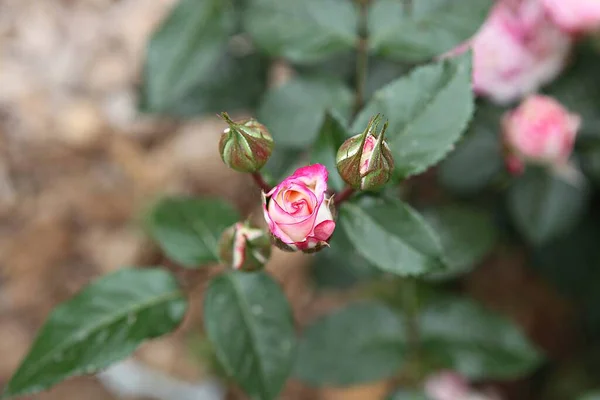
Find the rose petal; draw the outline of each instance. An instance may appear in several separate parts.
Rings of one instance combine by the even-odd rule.
[[[314,164],[297,169],[289,179],[294,178],[298,180],[312,190],[319,201],[321,201],[322,196],[327,189],[328,172],[325,166],[321,164]]]
[[[277,224],[281,230],[282,230],[292,239],[296,242],[300,242],[304,241],[307,237],[313,230],[316,218],[316,212],[311,215],[303,221],[295,222],[290,224],[280,223]]]
[[[333,220],[326,220],[315,226],[312,236],[319,241],[325,241],[329,239],[333,233],[335,228],[336,224]]]
[[[263,202],[263,211],[264,217],[267,223],[272,234],[279,238],[283,242],[287,244],[291,244],[295,242],[284,232],[283,232],[271,218],[267,210],[267,206],[265,202]]]

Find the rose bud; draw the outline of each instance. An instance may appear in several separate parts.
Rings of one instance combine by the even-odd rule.
[[[571,33],[582,33],[596,30],[600,28],[600,2],[596,0],[542,0],[543,4],[553,20],[555,24],[565,31]]]
[[[232,121],[227,113],[222,113],[221,117],[228,123],[229,127],[224,130],[219,142],[219,149],[221,157],[225,164],[236,171],[252,173],[261,169],[267,162],[272,152],[274,144],[273,139],[266,127],[254,119],[250,119],[237,123]]]
[[[479,95],[487,97],[497,103],[504,104],[517,100],[526,95],[536,92],[539,88],[555,79],[561,72],[566,64],[574,41],[571,36],[557,27],[549,17],[539,0],[500,0],[495,3],[490,14],[479,31],[471,40],[443,56],[458,54],[472,47],[473,52],[473,89]],[[556,0],[565,3],[565,7],[570,7],[571,0]]]
[[[519,107],[505,114],[502,121],[503,138],[507,155],[506,161],[509,171],[516,174],[522,172],[526,162],[558,167],[566,164],[573,149],[577,133],[581,123],[581,119],[578,115],[572,114],[553,98],[540,95],[533,95],[524,100]]]
[[[262,269],[270,257],[271,251],[271,244],[268,236],[264,230],[252,226],[248,223],[239,222],[224,231],[219,242],[219,255],[222,262],[233,269],[245,271],[253,271]]]
[[[270,230],[273,243],[283,250],[290,251],[300,250],[306,253],[314,252],[328,246],[328,241],[335,228],[333,199],[326,195],[327,188],[328,172],[324,165],[315,164],[297,169],[293,174],[267,193],[263,193],[263,209],[265,218]]]
[[[377,138],[373,133],[377,130],[380,117],[379,114],[371,119],[367,127],[363,133],[352,137],[346,140],[338,150],[336,159],[338,171],[346,183],[356,189],[367,190],[373,190],[379,188],[389,181],[394,167],[393,159],[388,144],[384,139],[384,135],[388,125],[387,121]]]

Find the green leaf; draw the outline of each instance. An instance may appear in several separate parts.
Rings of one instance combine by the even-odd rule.
[[[344,188],[345,184],[343,180],[337,171],[336,160],[337,150],[350,135],[342,122],[335,116],[328,112],[319,131],[317,139],[312,149],[310,160],[310,164],[319,163],[323,164],[329,172],[328,187],[336,191],[340,191]]]
[[[391,310],[383,305],[371,302],[353,304],[317,320],[305,330],[299,348],[295,374],[298,378],[314,386],[346,386],[373,381],[390,377],[396,374],[404,362],[406,349],[403,338],[403,325],[399,317]]]
[[[56,308],[43,326],[24,361],[6,386],[4,396],[20,396],[41,391],[71,376],[95,373],[128,356],[145,340],[161,336],[175,329],[183,318],[187,307],[187,303],[174,278],[169,272],[158,269],[122,269],[91,284],[76,296]]]
[[[525,174],[518,178],[510,188],[508,194],[508,207],[515,225],[521,234],[532,243],[538,245],[566,233],[578,222],[586,208],[588,197],[588,192],[585,183],[571,184],[550,172],[537,168],[528,168]]]
[[[486,18],[494,2],[490,0],[418,0],[410,3],[394,0],[376,0],[369,10],[369,26],[370,38],[369,42],[371,51],[390,58],[402,61],[419,62],[428,60],[440,55],[454,48],[475,34]]]
[[[218,242],[223,231],[238,221],[240,217],[237,211],[229,204],[222,200],[205,198],[201,199],[180,197],[176,198],[165,198],[157,203],[148,216],[148,228],[151,235],[168,257],[186,267],[193,268],[219,260],[218,251]]]
[[[341,208],[339,221],[343,229],[360,254],[366,259],[382,270],[403,276],[414,275],[419,275],[441,269],[443,265],[440,260],[442,256],[441,244],[433,231],[419,214],[407,205],[399,201],[387,200],[367,206],[360,206],[346,203]]]
[[[346,118],[350,115],[353,99],[353,93],[342,82],[335,79],[321,76],[323,77],[298,77],[291,80],[282,86],[275,88],[268,92],[258,112],[258,119],[268,127],[274,138],[277,146],[301,148],[306,148],[314,142],[325,119],[326,111],[335,111],[341,118]]]
[[[445,298],[426,309],[421,316],[420,325],[423,349],[429,358],[445,361],[445,365],[439,366],[454,369],[472,379],[514,379],[531,372],[540,364],[541,356],[539,352],[515,325],[505,318],[494,314],[469,300]]]
[[[183,98],[204,79],[218,61],[222,53],[229,35],[234,27],[233,13],[229,2],[221,0],[181,0],[151,38],[147,51],[145,70],[144,104],[148,110],[158,112],[164,111]]]
[[[291,308],[279,286],[271,277],[263,272],[250,273],[242,272],[230,272],[218,276],[210,282],[204,301],[204,318],[207,335],[213,344],[218,358],[226,371],[241,387],[251,399],[266,400],[276,399],[291,371],[295,357],[296,342]]]
[[[447,271],[432,274],[431,277],[435,279],[455,277],[469,271],[489,253],[496,241],[496,229],[489,215],[485,212],[465,207],[451,205],[429,210],[424,215],[441,240],[443,251],[443,260],[448,267]]]
[[[358,282],[375,278],[381,275],[380,270],[376,268],[363,257],[359,253],[356,248],[348,238],[343,229],[337,229],[334,233],[329,243],[331,247],[325,251],[318,252],[315,257],[312,272],[317,285],[321,287],[347,288]]]
[[[595,392],[593,393],[589,393],[585,395],[578,398],[578,400],[600,400],[600,392]]]
[[[352,2],[345,0],[252,0],[244,14],[244,22],[245,26],[257,45],[271,55],[283,57],[298,63],[317,62],[335,54],[353,48],[357,40],[356,30],[357,22],[357,12]]]
[[[265,57],[256,53],[247,54],[243,53],[238,54],[232,50],[221,53],[215,64],[209,69],[197,80],[196,84],[175,100],[158,109],[149,104],[144,92],[148,88],[142,88],[142,92],[140,108],[144,112],[158,112],[181,117],[192,117],[204,114],[217,113],[225,110],[232,111],[253,109],[257,107],[267,85],[267,75],[269,63]]]
[[[400,390],[390,396],[387,400],[429,400],[429,399],[423,392]]]
[[[504,167],[501,145],[499,138],[499,126],[503,109],[497,107],[485,106],[478,106],[468,134],[439,166],[438,171],[438,177],[441,184],[450,190],[460,195],[471,195],[483,189],[497,176],[501,173]]]
[[[416,68],[410,74],[391,83],[376,92],[371,100],[359,115],[353,125],[353,131],[360,131],[365,128],[371,116],[381,112],[389,120],[389,127],[387,131],[387,137],[395,162],[395,174],[401,178],[420,173],[441,160],[454,146],[461,136],[468,124],[474,108],[471,86],[471,52],[462,56],[449,60]]]

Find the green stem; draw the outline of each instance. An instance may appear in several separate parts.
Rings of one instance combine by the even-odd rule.
[[[360,11],[357,29],[359,38],[358,37],[357,49],[356,72],[354,115],[357,115],[364,105],[365,97],[365,90],[368,67],[368,44],[367,40],[368,28],[368,0],[358,0],[359,9]]]

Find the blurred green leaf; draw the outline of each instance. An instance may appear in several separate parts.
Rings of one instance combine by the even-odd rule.
[[[466,128],[471,117],[474,107],[471,86],[471,52],[460,57],[416,68],[410,74],[391,83],[376,92],[365,108],[361,111],[353,125],[353,131],[363,131],[372,115],[381,113],[389,120],[388,139],[395,163],[395,174],[402,178],[420,173],[439,162],[452,149]]]
[[[503,109],[497,107],[485,106],[478,106],[467,135],[438,167],[438,179],[443,186],[456,193],[462,195],[474,194],[487,186],[503,169],[502,147],[498,131]]]
[[[356,248],[348,238],[343,229],[337,229],[334,233],[329,243],[331,247],[325,251],[321,251],[316,254],[312,271],[317,285],[321,287],[347,288],[361,281],[371,279],[381,275],[381,271],[376,268],[363,257],[359,253]]]
[[[588,191],[584,181],[572,184],[548,171],[538,168],[529,167],[527,171],[514,182],[508,193],[508,207],[515,226],[524,237],[532,243],[538,245],[566,233],[576,225],[585,211],[588,200]]]
[[[406,2],[395,0],[376,0],[369,10],[370,49],[378,54],[401,61],[419,62],[429,60],[446,52],[458,46],[475,34],[486,18],[494,2],[490,0],[421,0]]]
[[[585,148],[577,150],[582,171],[586,176],[589,179],[596,185],[600,185],[600,146],[596,145],[591,146],[586,146]]]
[[[403,325],[397,315],[390,309],[383,305],[372,302],[354,303],[317,320],[304,331],[299,348],[295,374],[298,378],[314,386],[348,386],[382,379],[395,375],[403,363],[406,349],[403,338]]]
[[[513,323],[506,318],[496,315],[467,299],[458,299],[446,298],[427,307],[422,314],[420,324],[423,350],[429,358],[444,362],[439,367],[451,368],[472,379],[510,379],[519,378],[533,371],[540,363],[542,358],[539,352]]]
[[[273,56],[280,56],[299,63],[308,63],[322,60],[335,54],[353,48],[357,40],[356,30],[357,22],[357,14],[356,9],[352,2],[347,0],[252,0],[244,14],[245,26],[257,45]]]
[[[376,91],[410,72],[411,66],[407,65],[407,64],[377,57],[370,57],[368,61],[368,68],[365,86],[365,98],[370,99]]]
[[[213,199],[199,199],[179,197],[177,198],[166,198],[158,202],[151,211],[148,217],[148,227],[150,236],[154,239],[169,258],[189,268],[196,268],[204,264],[218,261],[218,242],[223,231],[239,220],[240,216],[232,206],[223,200]]]
[[[429,400],[429,399],[423,392],[400,390],[389,396],[390,397],[386,400]]]
[[[341,208],[339,222],[358,252],[377,267],[384,271],[403,276],[418,275],[442,269],[443,265],[440,260],[442,256],[441,244],[435,233],[421,216],[408,205],[396,200],[385,200],[369,206],[365,205],[361,206],[346,203]]]
[[[267,59],[256,53],[244,54],[243,52],[238,54],[231,50],[221,54],[218,60],[203,76],[198,79],[196,84],[178,99],[167,105],[162,109],[152,109],[149,105],[144,103],[148,97],[142,97],[141,110],[147,112],[158,112],[181,117],[192,117],[204,114],[217,113],[225,110],[232,111],[253,109],[257,107],[267,85],[267,75],[269,64]]]
[[[142,107],[151,112],[164,112],[185,97],[194,88],[207,79],[206,75],[212,71],[222,54],[228,37],[234,28],[233,10],[228,1],[218,0],[181,0],[174,8],[159,28],[153,35],[148,46],[145,67]]]
[[[288,302],[280,287],[270,276],[263,272],[253,273],[234,271],[217,276],[210,282],[204,300],[204,323],[207,334],[214,346],[217,357],[226,371],[240,386],[251,399],[272,400],[277,398],[292,369],[296,351],[296,342],[292,313]]]
[[[319,163],[324,165],[329,172],[328,183],[328,187],[336,191],[342,190],[345,185],[343,180],[337,171],[336,160],[337,150],[347,138],[349,134],[343,123],[333,114],[327,113],[320,129],[319,134],[312,148],[310,159],[310,164]]]
[[[578,398],[578,400],[600,400],[600,392],[595,392],[593,393],[589,393],[585,395]]]
[[[353,96],[352,91],[340,81],[330,77],[320,76],[322,77],[296,77],[283,85],[273,89],[268,92],[258,112],[258,119],[268,127],[275,140],[276,146],[300,148],[306,148],[314,142],[323,123],[327,111],[332,111],[342,118],[348,117],[352,108]]]
[[[445,279],[455,277],[469,271],[489,253],[496,241],[496,229],[488,213],[470,208],[461,206],[450,205],[428,210],[424,215],[441,240],[443,251],[443,260],[448,267],[446,271],[431,274],[427,277],[435,279]]]
[[[592,208],[591,212],[587,213],[579,225],[570,231],[568,235],[563,235],[535,249],[532,267],[548,281],[552,283],[562,296],[568,296],[569,300],[577,304],[588,334],[597,337],[600,333],[600,271],[598,267],[600,263],[600,227],[597,211]]]
[[[187,308],[187,303],[173,275],[166,271],[158,269],[131,269],[127,268],[106,276],[91,284],[76,296],[55,308],[39,333],[24,361],[6,386],[3,396],[20,396],[41,391],[69,377],[95,373],[128,356],[145,340],[158,337],[175,329],[182,320]]]

